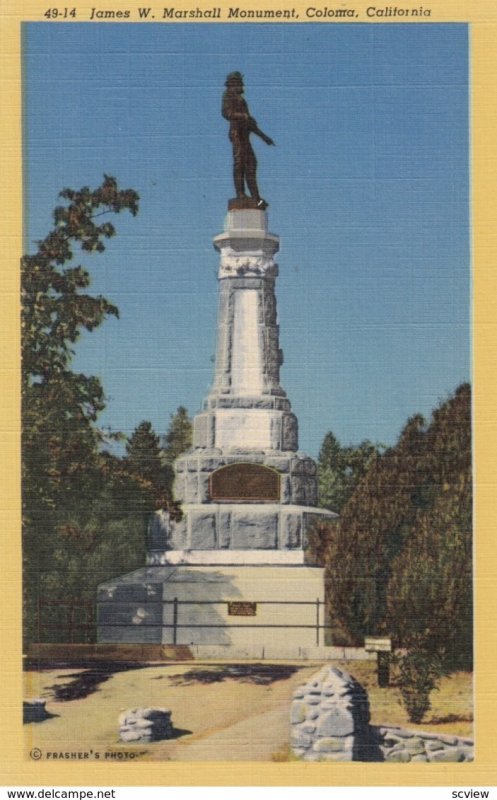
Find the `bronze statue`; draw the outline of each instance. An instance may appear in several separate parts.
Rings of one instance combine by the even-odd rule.
[[[245,184],[256,206],[263,209],[267,207],[267,202],[260,197],[256,177],[257,162],[255,154],[250,142],[250,133],[258,135],[267,145],[274,145],[274,141],[259,129],[254,118],[250,116],[248,106],[243,94],[244,90],[243,77],[240,72],[233,72],[228,75],[225,83],[226,89],[223,95],[222,108],[222,115],[230,122],[229,137],[233,146],[234,170],[234,182],[237,199],[246,198],[245,189]]]

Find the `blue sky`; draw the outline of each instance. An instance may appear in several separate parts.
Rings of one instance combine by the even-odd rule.
[[[285,357],[281,380],[300,422],[300,448],[315,456],[328,429],[346,445],[367,438],[391,445],[410,414],[426,414],[470,375],[470,292],[468,130],[468,31],[466,25],[410,24],[79,24],[26,23],[24,29],[25,226],[27,251],[48,232],[61,187],[99,186],[104,172],[116,177],[123,188],[134,187],[141,195],[140,215],[116,217],[117,234],[103,255],[80,257],[93,276],[92,289],[119,306],[121,319],[111,319],[79,341],[73,368],[100,376],[109,401],[100,422],[129,434],[142,419],[150,420],[159,434],[167,429],[170,416],[180,404],[196,413],[212,382],[217,312],[217,258],[211,239],[222,230],[227,200],[233,195],[231,152],[220,104],[226,73],[236,69],[245,74],[246,96],[253,116],[278,145],[270,149],[256,138],[260,190],[269,202],[270,229],[281,237],[277,289],[281,344]]]

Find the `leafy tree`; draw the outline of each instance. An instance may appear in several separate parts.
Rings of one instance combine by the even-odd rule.
[[[93,191],[86,186],[79,190],[65,189],[59,194],[64,202],[53,211],[54,227],[38,244],[34,255],[25,255],[21,261],[22,380],[23,532],[23,551],[25,575],[26,629],[28,637],[33,635],[32,624],[38,597],[53,597],[49,589],[64,583],[60,575],[69,575],[69,565],[95,546],[97,534],[92,519],[92,502],[101,488],[101,458],[99,450],[104,437],[96,425],[97,418],[105,403],[102,386],[96,377],[74,373],[70,368],[74,345],[83,330],[93,331],[109,315],[119,316],[117,308],[105,298],[87,293],[91,277],[83,266],[74,264],[75,247],[87,253],[102,252],[105,248],[105,241],[115,234],[114,226],[108,221],[100,221],[100,216],[127,210],[134,216],[138,209],[138,194],[130,189],[120,191],[114,178],[105,175],[102,185]],[[57,572],[56,565],[63,562],[65,572]]]
[[[132,190],[119,190],[115,179],[105,175],[102,185],[92,192],[87,186],[78,191],[66,188],[59,194],[68,204],[56,207],[53,213],[54,227],[44,239],[38,242],[37,253],[23,257],[21,261],[22,301],[22,374],[24,383],[30,385],[37,380],[51,381],[55,374],[65,373],[74,353],[72,346],[77,340],[83,328],[90,331],[99,326],[107,314],[118,316],[117,308],[101,296],[94,296],[81,292],[90,285],[90,274],[80,265],[63,267],[73,260],[75,243],[88,253],[105,251],[104,240],[115,236],[115,227],[108,221],[98,224],[94,221],[102,215],[127,209],[135,216],[138,210],[138,194]]]
[[[352,494],[356,486],[368,470],[373,461],[384,449],[381,445],[373,444],[368,439],[355,446],[343,447],[332,432],[328,432],[325,437],[319,454],[318,462],[319,502],[321,507],[329,509],[339,513]]]
[[[172,465],[176,458],[189,449],[192,444],[193,425],[186,408],[180,405],[175,413],[171,414],[169,428],[163,440],[163,458],[166,464]]]

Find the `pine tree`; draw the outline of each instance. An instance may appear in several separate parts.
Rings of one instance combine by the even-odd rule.
[[[365,635],[388,634],[405,647],[415,640],[417,649],[423,647],[430,657],[438,658],[451,669],[458,664],[469,664],[471,657],[472,604],[471,598],[471,405],[469,385],[463,383],[449,399],[434,410],[429,425],[419,414],[408,421],[396,445],[375,458],[343,509],[338,523],[328,541],[324,553],[330,615],[350,641],[361,644]]]
[[[169,427],[163,442],[163,456],[165,463],[172,465],[177,457],[188,450],[192,446],[193,425],[186,408],[180,405],[175,413],[171,414]]]
[[[159,437],[154,433],[151,423],[147,421],[142,421],[135,429],[126,444],[127,464],[130,470],[137,473],[152,483],[156,480],[160,473],[161,469],[161,453],[159,443]]]
[[[399,645],[410,648],[421,643],[424,649],[437,656],[447,669],[470,668],[472,661],[472,486],[471,459],[471,401],[469,385],[463,384],[450,399],[434,412],[432,423],[427,435],[426,459],[430,470],[432,503],[419,509],[410,535],[402,551],[392,562],[392,574],[388,588],[388,607],[387,624]]]
[[[319,506],[339,513],[352,494],[358,483],[368,470],[375,457],[381,453],[384,448],[380,445],[371,443],[368,439],[358,445],[343,447],[331,431],[325,435],[318,459]]]
[[[409,530],[409,524],[415,513],[412,500],[419,478],[417,457],[425,435],[425,421],[420,415],[408,420],[397,445],[375,458],[343,509],[327,557],[328,604],[331,618],[336,620],[354,643],[362,644],[365,635],[383,633],[386,610],[386,593],[392,559],[401,549]]]
[[[126,445],[126,457],[123,465],[128,478],[128,505],[131,501],[133,513],[142,510],[150,512],[158,508],[166,506],[172,500],[172,470],[168,464],[163,464],[159,438],[153,430],[150,422],[144,420],[134,430]]]

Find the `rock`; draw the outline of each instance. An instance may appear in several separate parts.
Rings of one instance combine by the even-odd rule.
[[[321,715],[317,727],[317,732],[319,736],[346,736],[354,732],[354,722],[351,714],[337,707],[336,709],[328,711]]]
[[[426,742],[426,750],[429,751],[435,751],[442,750],[444,746],[441,741],[437,740],[432,740],[434,741],[430,741]]]
[[[330,668],[329,673],[331,677],[337,677],[341,679],[344,677],[344,673],[339,669],[335,667],[331,667],[333,668]]]
[[[136,708],[128,710],[119,715],[120,737],[122,741],[130,742],[134,741],[141,742],[148,742],[171,738],[173,734],[173,727],[171,721],[171,711],[163,708],[147,708]]]
[[[399,729],[395,729],[395,735],[403,739],[408,739],[413,738],[415,734],[413,732],[405,730],[401,728],[397,728]]]
[[[445,744],[451,745],[454,746],[458,744],[458,740],[457,737],[453,736],[442,735],[441,737],[440,735],[440,741],[441,741]]]
[[[129,743],[136,742],[142,742],[146,743],[152,741],[151,735],[149,736],[142,735],[139,730],[120,729],[120,737],[121,741]]]
[[[320,754],[316,760],[320,760],[338,762],[348,762],[353,760],[352,753],[351,751],[341,751],[343,752]]]
[[[414,738],[406,740],[405,745],[406,750],[410,753],[411,756],[417,755],[425,753],[425,744],[421,738],[417,737],[412,737]]]
[[[397,738],[392,736],[389,736],[383,740],[383,746],[389,749],[390,749],[401,743],[401,740]]]
[[[302,722],[306,719],[306,715],[307,707],[304,702],[294,701],[291,705],[290,720],[292,724],[298,724]]]
[[[302,724],[301,729],[305,732],[310,734],[314,733],[316,729],[316,725],[312,722],[306,722]]]
[[[307,704],[311,705],[315,705],[320,703],[320,698],[318,695],[314,694],[306,694],[304,698],[304,700]]]
[[[410,761],[410,755],[404,750],[397,750],[386,754],[385,759],[386,761],[391,762],[402,763],[406,763]]]
[[[424,754],[419,754],[411,757],[411,762],[423,762],[427,763],[428,761],[428,757]]]
[[[340,738],[342,737],[325,737],[316,741],[313,746],[313,750],[316,752],[336,752],[347,751],[351,749],[348,742],[348,737]]]
[[[458,748],[449,748],[430,753],[429,758],[430,762],[435,762],[446,763],[444,762],[456,763],[464,760],[464,755]]]
[[[312,740],[311,736],[303,731],[299,728],[293,728],[292,733],[292,747],[302,748],[309,748],[312,744]]]

